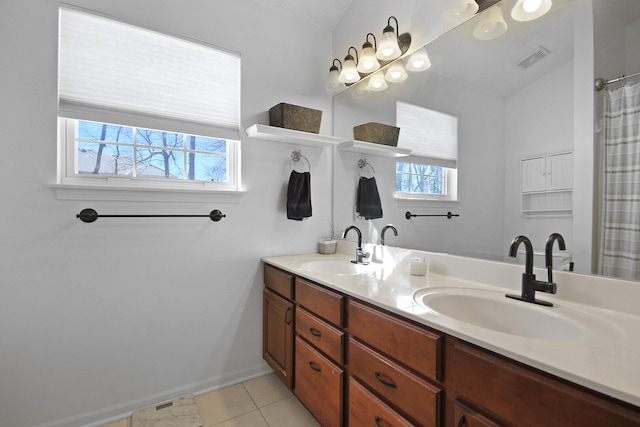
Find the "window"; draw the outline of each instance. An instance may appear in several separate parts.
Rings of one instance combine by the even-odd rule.
[[[239,190],[239,140],[240,56],[209,45],[118,21],[64,5],[60,10],[59,71],[60,165],[60,183],[96,186],[117,185],[138,188],[175,188],[218,190]]]
[[[411,156],[403,158],[396,163],[396,197],[403,198],[435,199],[442,200],[457,200],[457,117],[405,102],[398,101],[396,111],[396,123],[401,129],[398,146],[411,149]]]
[[[411,163],[400,162],[396,162],[396,192],[414,193],[436,195],[446,195],[446,187],[445,168],[435,166]]]

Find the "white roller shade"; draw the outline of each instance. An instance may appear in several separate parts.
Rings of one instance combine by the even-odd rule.
[[[157,32],[68,7],[61,7],[60,12],[59,68],[59,115],[66,117],[233,139],[240,139],[239,123],[240,109],[240,56],[204,44]]]
[[[402,159],[403,162],[419,163],[450,168],[457,168],[457,144],[458,138],[457,117],[425,108],[414,104],[398,101],[396,105],[396,126],[401,128],[398,143],[398,147],[412,150],[410,156]]]

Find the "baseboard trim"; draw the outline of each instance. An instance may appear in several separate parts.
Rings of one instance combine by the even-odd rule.
[[[178,387],[139,399],[112,406],[95,411],[83,413],[59,420],[48,422],[34,427],[93,427],[103,425],[129,417],[136,410],[189,394],[199,395],[258,377],[273,372],[264,362],[246,369],[229,373]]]

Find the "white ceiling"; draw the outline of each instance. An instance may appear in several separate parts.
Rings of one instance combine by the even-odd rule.
[[[332,30],[351,4],[353,0],[253,0],[256,2],[280,12],[316,26],[322,29]]]

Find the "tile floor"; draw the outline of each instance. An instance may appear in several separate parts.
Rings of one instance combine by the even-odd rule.
[[[196,396],[196,403],[198,407],[203,427],[321,427],[318,422],[274,374],[269,374],[235,385],[201,395]],[[129,418],[108,424],[102,427],[132,427],[131,418]]]

